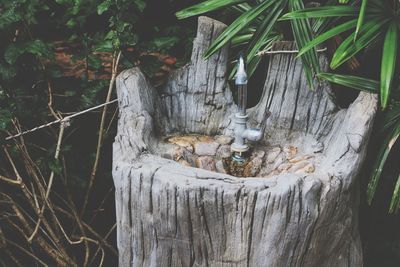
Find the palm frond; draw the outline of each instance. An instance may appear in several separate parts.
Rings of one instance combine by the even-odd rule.
[[[247,11],[240,16],[225,29],[217,38],[211,45],[204,55],[205,58],[209,58],[213,54],[229,42],[233,37],[247,26],[259,16],[264,12],[272,5],[276,2],[271,0],[266,0],[254,8]]]
[[[359,8],[351,6],[323,6],[321,7],[316,7],[297,10],[293,11],[282,16],[281,20],[296,19],[315,18],[338,17],[356,16],[359,12]]]
[[[381,88],[380,86],[381,105],[384,109],[387,107],[389,101],[390,91],[395,70],[397,56],[398,36],[398,26],[396,22],[390,24],[388,29],[384,40],[382,60],[381,67]]]
[[[313,39],[312,29],[310,23],[307,19],[296,19],[291,21],[292,29],[296,43],[297,43],[298,49],[301,49],[308,43]],[[319,67],[319,63],[317,53],[315,48],[312,48],[301,56],[302,61],[304,66],[304,70],[306,75],[309,86],[313,89],[313,73],[319,73],[320,68]],[[304,9],[303,1],[299,0],[289,0],[288,4],[289,6],[289,11],[293,12]]]
[[[335,69],[341,65],[360,51],[375,41],[382,36],[382,29],[389,20],[390,19],[380,19],[376,18],[369,21],[365,24],[360,33],[356,41],[354,41],[355,31],[346,39],[343,42],[337,49],[334,54],[330,65],[332,69]]]
[[[350,75],[344,75],[328,73],[319,73],[318,76],[319,77],[333,83],[339,84],[350,88],[368,92],[373,93],[379,93],[379,82],[374,80],[369,79]]]
[[[353,28],[356,26],[357,20],[352,20],[347,22],[346,22],[337,26],[326,32],[320,35],[308,43],[300,50],[298,55],[301,56],[312,48],[335,36],[340,34]]]
[[[357,25],[354,37],[354,40],[356,40],[359,32],[361,28],[362,24],[363,26],[364,18],[366,13],[368,0],[362,0],[360,11],[359,13]]]
[[[400,133],[400,121],[398,121],[389,133],[382,146],[377,156],[376,161],[373,168],[373,172],[370,179],[367,190],[367,200],[370,205],[372,201],[383,170],[383,168],[390,153],[394,145],[397,141],[399,137]]]
[[[194,16],[212,11],[231,5],[238,4],[246,1],[244,0],[207,0],[209,1],[202,2],[193,6],[191,6],[182,10],[178,12],[176,12],[176,15],[178,19],[182,19]]]

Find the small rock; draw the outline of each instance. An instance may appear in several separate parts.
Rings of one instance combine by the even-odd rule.
[[[195,142],[194,140],[198,141],[197,140],[197,137],[196,139],[192,139],[195,137],[187,136],[175,136],[168,139],[168,142],[178,145],[182,147],[188,147],[193,146],[191,145]]]
[[[262,164],[262,159],[258,157],[256,157],[250,161],[246,166],[244,170],[244,176],[247,177],[255,177],[259,172],[261,168]]]
[[[292,166],[292,164],[290,163],[284,163],[280,165],[277,167],[277,169],[280,173],[281,172],[289,170]]]
[[[281,152],[281,148],[279,147],[276,147],[272,148],[269,152],[268,150],[266,161],[268,163],[273,163],[278,156]]]
[[[228,172],[225,169],[224,164],[222,160],[218,160],[215,165],[216,167],[217,172],[226,174]]]
[[[215,156],[218,148],[220,146],[218,143],[214,142],[209,142],[211,143],[205,142],[199,142],[195,144],[195,153],[200,156]]]
[[[252,153],[252,155],[253,157],[262,159],[262,157],[263,159],[265,155],[265,151],[259,150]]]
[[[290,145],[283,147],[283,151],[285,154],[287,159],[291,159],[294,158],[297,153],[297,147]]]
[[[311,163],[308,164],[304,167],[303,168],[296,171],[296,173],[313,173],[315,170],[315,166]]]
[[[167,140],[169,141],[169,142],[176,145],[180,147],[186,148],[188,150],[192,153],[194,149],[193,148],[192,144],[186,139],[183,137],[173,137]]]
[[[210,143],[214,141],[214,138],[210,136],[202,135],[203,136],[198,136],[198,140],[201,142]]]
[[[213,158],[209,156],[203,156],[198,158],[197,157],[196,163],[197,167],[203,169],[211,171],[216,171],[216,169],[215,162]]]
[[[312,155],[305,155],[303,156],[298,156],[291,159],[289,159],[290,164],[291,163],[295,163],[306,160],[313,158],[315,157]]]
[[[222,158],[226,158],[231,157],[231,149],[230,145],[221,145],[218,149],[216,155],[217,157]]]
[[[315,171],[315,167],[314,164],[311,163],[307,165],[304,169],[306,173],[313,173]]]
[[[215,141],[222,145],[228,145],[232,143],[233,139],[232,137],[224,135],[219,135],[215,137]]]
[[[193,162],[193,155],[188,149],[184,147],[176,146],[174,149],[172,159],[179,162],[179,160],[183,159],[184,160],[189,162]]]
[[[274,170],[278,168],[282,163],[286,161],[286,156],[284,154],[280,154],[276,159],[273,167]]]
[[[301,169],[302,169],[310,163],[311,162],[305,161],[300,161],[294,164],[293,165],[290,170],[290,171],[295,172]]]

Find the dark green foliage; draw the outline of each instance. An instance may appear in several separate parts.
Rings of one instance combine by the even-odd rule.
[[[0,4],[0,145],[0,175],[15,179],[13,170],[3,148],[8,151],[29,190],[38,193],[38,202],[41,206],[43,201],[38,182],[48,183],[51,172],[55,173],[54,183],[50,195],[51,204],[73,214],[74,209],[79,214],[94,163],[101,108],[72,120],[70,125],[65,131],[58,160],[54,159],[59,129],[57,125],[29,134],[20,139],[5,141],[6,136],[55,120],[49,106],[61,117],[105,102],[111,74],[110,67],[113,55],[122,50],[119,70],[139,65],[150,78],[165,65],[162,54],[185,60],[191,48],[191,40],[195,27],[192,23],[178,25],[172,15],[176,8],[169,0],[154,5],[155,1],[135,0],[2,0]],[[103,237],[115,223],[111,171],[111,148],[116,126],[116,105],[111,105],[106,116],[102,146],[103,154],[100,158],[98,172],[88,206],[81,219]],[[10,196],[27,213],[32,229],[38,216],[37,211],[28,205],[29,201],[18,189],[0,181],[0,219],[0,224],[5,236],[30,251],[50,266],[58,266],[41,246],[27,244],[24,237],[7,221],[8,215],[14,213],[6,197]],[[69,245],[56,223],[54,230],[61,237],[63,248],[80,266],[84,266],[85,251],[82,245]],[[75,239],[82,234],[75,219],[67,216],[60,210],[56,210],[57,216],[70,238]],[[24,264],[31,266],[35,260],[9,244],[10,252]],[[2,247],[0,254],[0,265],[14,266],[15,263]],[[97,266],[100,260],[101,252],[94,254],[98,246],[91,243],[90,256],[95,261],[89,266]],[[116,255],[105,249],[105,266],[115,266]],[[160,12],[159,6],[165,14],[170,13],[168,21],[164,16],[150,17]],[[46,233],[38,232],[53,247]],[[48,218],[50,212],[46,207],[44,215]],[[14,224],[22,224],[13,216]],[[98,237],[85,233],[97,241]],[[173,63],[168,65],[169,70],[174,68]],[[106,214],[99,211],[107,207]],[[35,172],[40,179],[35,181]]]

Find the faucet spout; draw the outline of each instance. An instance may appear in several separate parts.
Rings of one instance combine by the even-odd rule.
[[[263,133],[262,129],[248,128],[243,132],[243,134],[242,135],[244,139],[251,141],[260,141],[263,137]]]

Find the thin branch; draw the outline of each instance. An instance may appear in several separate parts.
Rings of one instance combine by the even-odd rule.
[[[17,248],[23,252],[27,255],[34,259],[39,263],[44,266],[49,266],[32,253],[27,250],[16,243],[10,240],[11,239],[6,239],[6,241],[7,243],[12,245]]]
[[[21,183],[21,181],[8,178],[4,176],[0,175],[0,180],[2,180],[10,184],[15,185],[20,185]]]
[[[45,199],[41,209],[39,212],[39,217],[34,230],[30,237],[28,238],[28,242],[31,243],[34,237],[37,233],[42,219],[43,214],[52,186],[54,178],[55,173],[56,172],[52,171],[51,172],[46,192],[45,197]],[[60,126],[60,129],[56,148],[55,157],[54,155],[55,160],[58,160],[61,148],[61,144],[64,133],[65,128],[69,125],[67,122],[62,122]]]
[[[116,223],[115,223],[104,237],[103,240],[106,242],[106,241],[109,236],[115,229],[117,225]],[[91,266],[96,257],[99,251],[99,249],[102,247],[99,247],[96,251],[90,263]],[[103,251],[102,251],[103,253],[105,252]],[[106,244],[108,243],[104,243]],[[118,255],[117,253],[116,255]]]
[[[87,190],[86,191],[85,197],[80,215],[82,217],[85,212],[89,197],[91,189],[92,188],[97,171],[100,155],[103,140],[104,126],[106,117],[107,107],[108,106],[104,106],[102,113],[99,130],[97,143],[95,160],[93,166]],[[117,57],[115,57],[115,52],[113,56],[112,70],[112,74],[110,82],[106,99],[106,102],[110,102],[112,91],[116,77],[118,72],[118,68],[119,62],[121,55],[121,51],[119,51]]]

